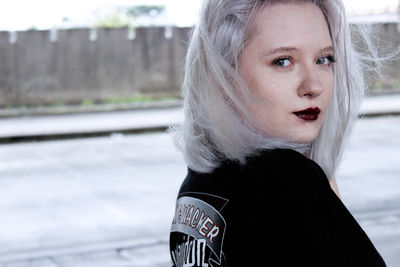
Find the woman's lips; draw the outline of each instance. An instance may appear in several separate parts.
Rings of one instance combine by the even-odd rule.
[[[300,111],[294,112],[295,115],[304,120],[308,121],[312,121],[317,120],[320,112],[321,112],[319,108],[317,107],[313,107]]]

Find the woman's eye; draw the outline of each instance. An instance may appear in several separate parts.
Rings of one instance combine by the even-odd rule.
[[[323,57],[318,59],[317,62],[317,64],[325,65],[329,65],[333,62],[335,62],[335,60],[333,56],[326,56],[328,57]]]
[[[290,65],[291,63],[291,62],[289,58],[282,58],[275,60],[273,63],[278,66],[281,67],[286,67]]]

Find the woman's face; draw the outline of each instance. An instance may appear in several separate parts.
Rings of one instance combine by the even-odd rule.
[[[267,7],[255,17],[251,38],[240,58],[239,73],[247,84],[252,95],[252,100],[244,104],[257,123],[255,127],[267,136],[280,137],[293,142],[306,143],[313,141],[317,136],[328,108],[333,92],[333,80],[332,61],[334,61],[333,48],[328,26],[323,14],[318,7],[310,3],[278,3]]]

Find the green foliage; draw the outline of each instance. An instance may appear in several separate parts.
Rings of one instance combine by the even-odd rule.
[[[160,15],[164,10],[166,6],[158,5],[139,5],[135,6],[125,7],[120,7],[114,10],[114,12],[107,15],[103,15],[97,19],[97,21],[91,27],[98,28],[109,28],[128,27],[133,26],[135,18],[142,16],[149,16],[154,17]]]
[[[100,18],[98,21],[93,24],[93,27],[108,28],[113,28],[130,26],[130,21],[125,17],[121,14],[117,12],[115,12],[105,17]]]
[[[159,5],[136,5],[138,6],[133,6],[127,9],[127,14],[134,17],[138,17],[144,15],[150,16],[159,15],[165,8],[165,6]]]
[[[56,101],[53,106],[58,107],[62,107],[66,105],[66,103],[64,101],[60,100],[58,101]]]
[[[81,106],[91,106],[95,104],[95,102],[94,101],[90,99],[87,99],[81,102]]]
[[[134,103],[147,102],[153,101],[157,101],[174,100],[178,98],[174,96],[162,96],[142,95],[138,95],[134,97],[118,98],[109,98],[104,100],[105,103],[112,104]]]

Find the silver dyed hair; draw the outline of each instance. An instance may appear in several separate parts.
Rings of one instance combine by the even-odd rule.
[[[333,175],[340,160],[344,145],[349,136],[353,123],[356,119],[365,88],[361,57],[354,48],[350,38],[350,32],[341,0],[228,0],[205,0],[203,6],[198,24],[194,27],[188,49],[185,65],[185,75],[182,88],[184,100],[184,121],[182,125],[170,129],[174,134],[175,145],[183,152],[188,168],[201,173],[207,173],[219,166],[222,160],[227,159],[234,160],[244,164],[247,156],[256,155],[261,149],[288,148],[298,151],[318,163],[330,179]],[[330,29],[337,63],[333,64],[334,80],[334,93],[324,121],[316,140],[310,144],[298,144],[275,138],[266,137],[251,126],[251,118],[243,103],[243,99],[250,99],[250,94],[246,84],[241,78],[238,71],[240,56],[251,34],[251,25],[255,15],[269,4],[279,2],[311,2],[320,8],[326,19]],[[240,113],[245,115],[246,120],[242,119]]]

